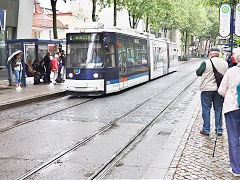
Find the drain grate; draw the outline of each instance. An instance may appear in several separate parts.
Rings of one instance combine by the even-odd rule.
[[[171,134],[171,132],[161,131],[156,135],[162,135],[166,136]]]

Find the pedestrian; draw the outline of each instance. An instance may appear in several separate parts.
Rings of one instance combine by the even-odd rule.
[[[25,67],[26,67],[26,73],[27,77],[33,77],[36,72],[34,69],[33,71],[32,60],[28,60],[28,61]]]
[[[20,53],[19,53],[17,54],[16,54],[13,60],[13,68],[15,76],[15,80],[16,90],[20,90],[22,89],[21,86],[22,70],[23,69],[21,55],[20,57]]]
[[[237,64],[238,65],[231,68],[229,68],[224,76],[222,81],[218,90],[219,94],[223,96],[224,97],[223,110],[225,118],[228,137],[229,153],[230,164],[231,168],[228,170],[235,176],[240,176],[240,144],[239,140],[240,136],[240,111],[238,101],[238,94],[240,97],[240,92],[238,92],[237,88],[240,84],[240,51],[238,51],[235,55],[235,59]]]
[[[58,81],[56,82],[61,83],[62,81],[62,62],[61,53],[59,52],[58,54],[59,58],[58,59],[59,63],[58,68],[58,79],[57,77]]]
[[[208,136],[210,132],[210,115],[212,104],[214,109],[215,115],[215,130],[216,134],[218,131],[218,136],[221,136],[223,131],[222,124],[222,109],[223,97],[218,94],[217,89],[218,89],[215,77],[214,75],[212,63],[214,65],[218,72],[224,75],[228,68],[228,66],[227,62],[219,58],[220,50],[220,49],[216,47],[212,47],[210,50],[209,55],[209,59],[206,60],[202,62],[200,66],[196,71],[197,76],[201,76],[201,82],[200,86],[201,94],[202,116],[203,120],[203,125],[202,129],[200,133]]]
[[[40,79],[42,79],[42,77],[45,84],[47,81],[46,68],[44,60],[43,59],[40,63],[38,70],[39,76],[40,74]]]
[[[44,61],[44,65],[46,69],[46,78],[47,82],[50,82],[50,75],[51,71],[50,62],[50,52],[47,52],[47,53],[44,58],[43,61]]]
[[[60,57],[56,54],[52,60],[52,66],[53,78],[52,82],[53,80],[53,84],[56,84],[56,80],[58,75],[59,62],[58,58]]]
[[[65,63],[67,62],[65,62],[66,58],[65,56],[65,52],[63,49],[61,53],[62,65],[62,80],[65,81],[66,71],[66,67]]]
[[[32,67],[34,71],[38,71],[38,68],[39,64],[37,60],[36,59],[32,65]]]

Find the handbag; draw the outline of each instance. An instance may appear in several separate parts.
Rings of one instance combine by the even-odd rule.
[[[213,69],[214,74],[216,81],[218,89],[220,85],[223,78],[223,75],[217,71],[217,70],[213,64],[212,60],[210,59]]]

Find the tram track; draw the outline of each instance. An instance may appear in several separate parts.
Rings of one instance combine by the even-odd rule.
[[[125,117],[133,112],[145,104],[156,96],[163,94],[161,93],[166,93],[167,90],[175,85],[180,82],[176,79],[174,82],[170,84],[164,89],[159,92],[156,93],[151,96],[138,104],[133,108],[111,121],[106,125],[102,127],[97,130],[92,134],[85,138],[78,141],[62,151],[54,156],[50,159],[44,163],[32,169],[25,174],[18,178],[16,179],[26,179],[31,177],[36,173],[43,169],[48,167],[67,154],[75,150],[84,145],[85,145],[97,136],[109,130],[121,119]],[[100,177],[108,172],[110,168],[116,164],[121,157],[126,153],[126,149],[130,146],[136,144],[135,142],[153,125],[161,114],[179,97],[197,78],[193,80],[169,103],[166,106],[153,120],[149,123],[134,137],[120,150],[97,171],[94,175],[90,177],[90,179],[94,179],[98,177]],[[188,74],[181,78],[183,78],[183,79],[192,74],[195,71],[193,71]]]
[[[87,100],[80,103],[75,104],[66,108],[63,108],[53,112],[40,116],[39,117],[28,120],[26,120],[22,122],[9,126],[5,128],[0,129],[0,133],[6,132],[7,131],[21,126],[27,124],[41,119],[52,115],[60,112],[65,110],[73,108],[86,103],[89,102],[93,101],[96,98],[89,98],[91,99],[87,99]],[[188,62],[187,66],[191,66],[193,62]],[[187,68],[185,67],[181,67],[178,69]],[[173,83],[174,85],[177,81]],[[151,97],[149,98],[147,99],[149,99],[153,98]],[[132,112],[127,113],[126,115],[130,113]],[[155,96],[154,94],[153,97]],[[161,91],[160,93],[162,93]]]
[[[162,114],[179,98],[186,90],[187,89],[195,82],[197,78],[196,78],[187,86],[161,111],[153,120],[146,124],[144,128],[140,129],[142,130],[140,131],[126,143],[123,148],[122,148],[116,153],[110,159],[105,162],[103,166],[98,169],[92,176],[87,179],[89,180],[100,179],[104,178],[104,177],[107,173],[111,171],[111,170],[119,161],[120,160],[139,142],[140,142],[142,138],[147,132],[155,123]]]
[[[91,98],[89,99],[88,99],[82,102],[72,105],[68,107],[63,108],[53,112],[45,114],[46,115],[39,116],[39,117],[24,121],[15,125],[10,126],[2,129],[0,129],[0,133],[2,133],[9,130],[13,129],[26,124],[36,121],[49,116],[53,115],[62,111],[64,111],[68,109],[70,109],[83,104],[93,101],[96,98]]]

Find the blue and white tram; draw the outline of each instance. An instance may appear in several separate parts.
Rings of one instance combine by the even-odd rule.
[[[125,32],[115,29],[108,30],[100,29],[94,29],[83,32],[85,33],[67,33],[67,60],[66,79],[65,84],[67,93],[75,95],[101,95],[116,92],[136,85],[158,77],[168,73],[169,64],[168,59],[168,45],[167,41],[161,40],[157,40],[153,37],[149,37],[149,36],[132,32]]]

